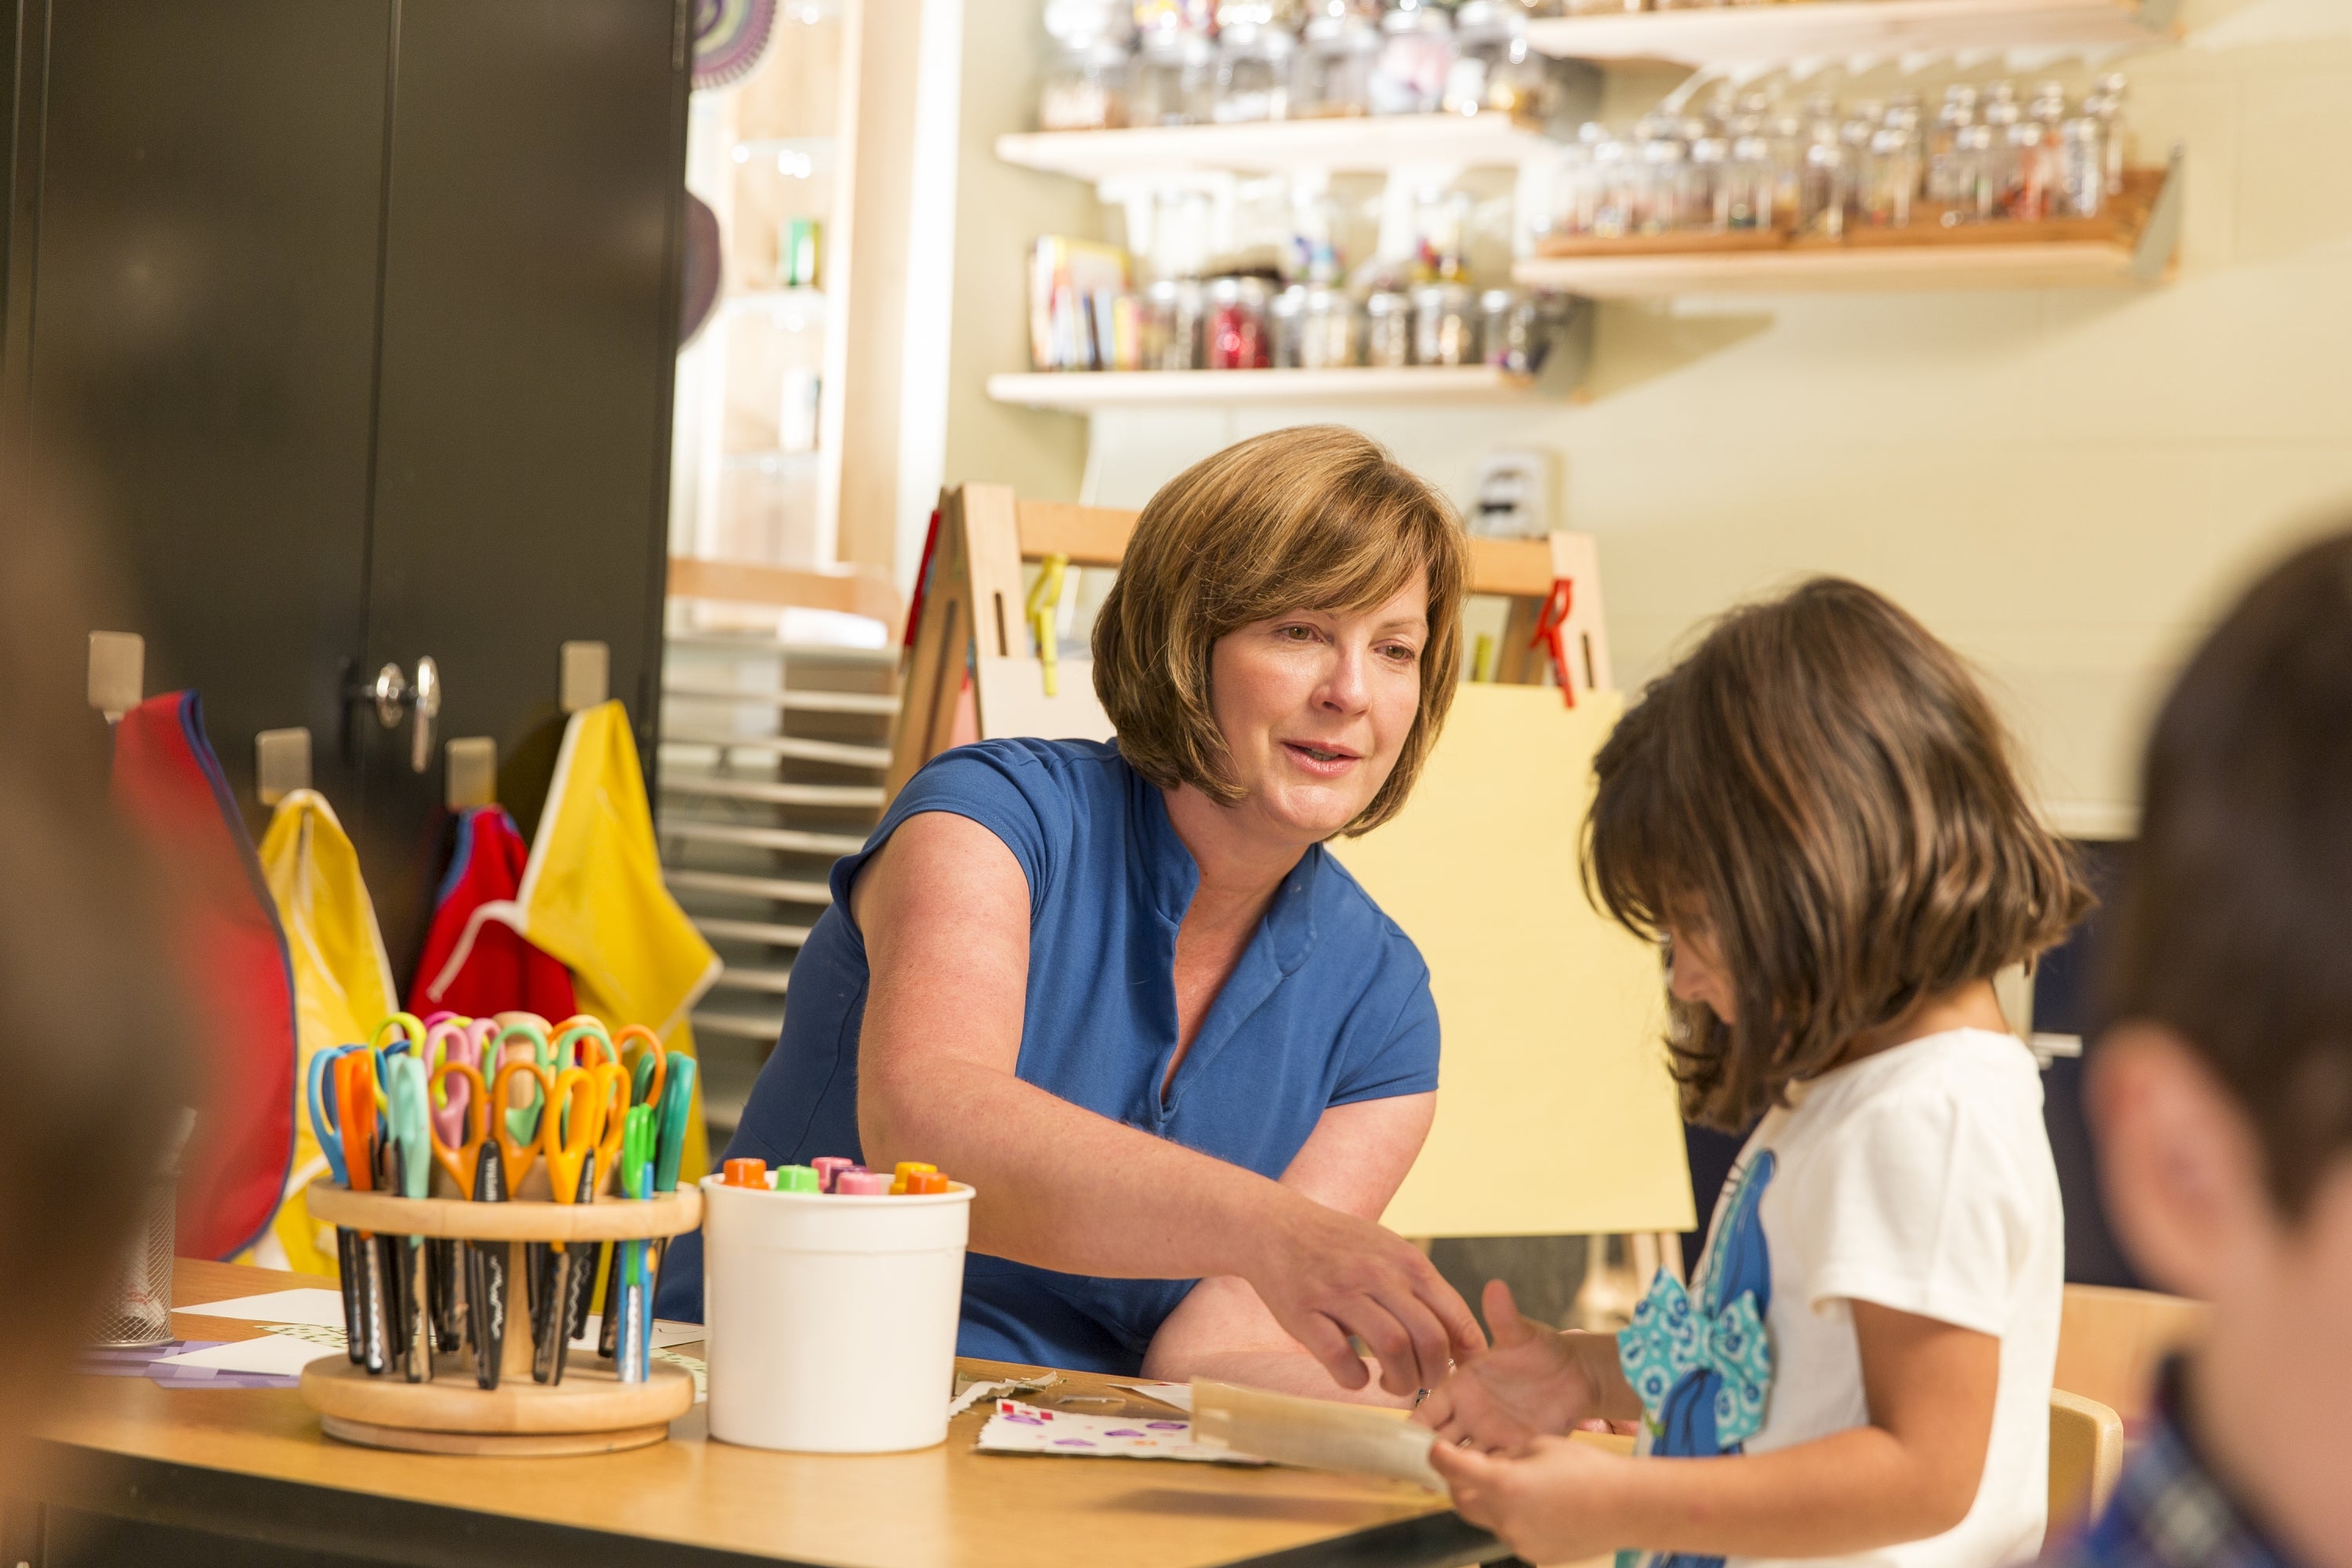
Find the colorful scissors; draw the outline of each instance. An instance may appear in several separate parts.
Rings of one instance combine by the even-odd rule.
[[[373,1191],[376,1155],[375,1059],[372,1051],[362,1050],[341,1056],[335,1064],[340,1136],[352,1191]],[[355,1231],[351,1249],[352,1283],[346,1320],[358,1361],[373,1374],[382,1374],[389,1364],[382,1255],[370,1231]]]
[[[509,1044],[520,1039],[530,1047],[530,1060],[542,1070],[539,1087],[530,1103],[520,1107],[510,1106],[502,1093],[497,1100],[517,1142],[529,1143],[537,1139],[545,1090],[556,1064],[554,1049],[544,1028],[529,1020],[518,1020],[501,1026],[483,1064],[486,1076],[494,1072],[502,1079],[504,1066],[510,1059]]]
[[[518,1129],[516,1110],[509,1108],[510,1085],[519,1077],[530,1079],[539,1100],[543,1102],[552,1091],[553,1080],[547,1068],[530,1059],[518,1058],[506,1061],[498,1070],[490,1093],[490,1108],[505,1112],[494,1118],[494,1136],[500,1151],[505,1193],[511,1198],[539,1156],[539,1112],[535,1105],[529,1110],[527,1122],[530,1131],[527,1136]]]
[[[393,1355],[409,1383],[430,1381],[432,1373],[431,1289],[423,1239],[411,1234],[383,1237],[391,1284],[389,1324]],[[397,1056],[388,1062],[386,1130],[393,1158],[391,1172],[395,1190],[404,1197],[421,1200],[428,1194],[431,1165],[431,1121],[425,1064],[418,1055]]]
[[[590,1015],[574,1015],[556,1026],[554,1044],[554,1065],[560,1067],[587,1067],[594,1065],[593,1061],[581,1058],[574,1054],[574,1044],[583,1039],[592,1039],[602,1047],[604,1059],[617,1062],[619,1058],[613,1041],[603,1022]]]
[[[313,1133],[337,1185],[350,1186],[351,1183],[343,1154],[339,1115],[340,1079],[334,1092],[322,1100],[322,1089],[326,1087],[327,1075],[341,1058],[352,1052],[365,1052],[370,1048],[362,1045],[349,1044],[314,1052],[307,1070],[307,1100]]]
[[[551,1194],[559,1205],[571,1205],[593,1198],[596,1149],[602,1139],[607,1085],[592,1070],[572,1068],[559,1073],[551,1095],[550,1113],[541,1120],[541,1152],[548,1165]],[[575,1279],[581,1278],[580,1259],[595,1257],[595,1248],[572,1247],[560,1241],[551,1243],[552,1275],[537,1308],[534,1378],[544,1384],[562,1381],[574,1313]]]
[[[432,1111],[432,1142],[435,1159],[456,1184],[459,1194],[471,1198],[475,1191],[477,1167],[488,1137],[489,1094],[478,1067],[463,1060],[449,1060],[436,1068],[430,1083],[448,1108]],[[463,1139],[452,1139],[462,1129]]]
[[[615,1036],[615,1047],[624,1050],[631,1040],[640,1042],[644,1047],[634,1065],[632,1103],[649,1105],[657,1103],[665,1084],[667,1051],[653,1030],[642,1025],[628,1025]]]

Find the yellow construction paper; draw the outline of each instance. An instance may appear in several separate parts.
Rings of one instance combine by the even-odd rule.
[[[1584,897],[1578,848],[1591,791],[1591,760],[1623,710],[1621,693],[1584,693],[1570,710],[1554,688],[1469,684],[1459,689],[1448,722],[1404,811],[1374,833],[1329,847],[1429,963],[1444,1040],[1436,1117],[1430,1137],[1382,1222],[1405,1236],[1445,1237],[1683,1231],[1696,1225],[1680,1118],[1663,1040],[1664,994],[1658,952],[1597,912]]]

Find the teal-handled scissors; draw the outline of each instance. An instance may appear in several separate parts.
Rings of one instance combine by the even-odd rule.
[[[430,1110],[425,1068],[419,1054],[396,1055],[385,1063],[385,1113],[394,1189],[405,1198],[421,1199],[427,1195],[431,1165]],[[393,1283],[392,1342],[395,1358],[408,1382],[429,1381],[433,1374],[430,1285],[423,1241],[415,1236],[387,1236],[382,1239],[390,1255],[388,1275]]]

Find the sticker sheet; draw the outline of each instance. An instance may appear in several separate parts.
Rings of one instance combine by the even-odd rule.
[[[1193,1442],[1190,1422],[1175,1419],[1115,1417],[1049,1410],[1000,1398],[978,1438],[977,1450],[986,1452],[1179,1460],[1255,1466],[1264,1461]]]

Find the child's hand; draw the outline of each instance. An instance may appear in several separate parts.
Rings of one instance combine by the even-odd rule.
[[[1439,1442],[1432,1447],[1430,1463],[1449,1486],[1455,1510],[1466,1521],[1493,1531],[1520,1558],[1536,1563],[1578,1562],[1607,1553],[1627,1544],[1611,1510],[1616,1485],[1632,1461],[1563,1436],[1540,1436],[1509,1458]]]
[[[1414,1419],[1437,1430],[1442,1444],[1467,1443],[1483,1450],[1518,1450],[1537,1436],[1564,1433],[1596,1413],[1600,1394],[1565,1335],[1519,1313],[1507,1284],[1494,1279],[1483,1293],[1486,1316],[1494,1337],[1492,1349],[1460,1364],[1416,1409]]]

